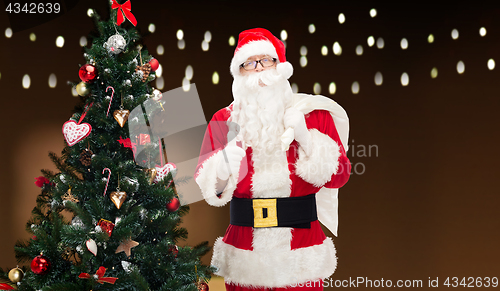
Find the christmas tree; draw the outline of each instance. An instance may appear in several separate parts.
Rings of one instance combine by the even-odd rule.
[[[51,158],[59,172],[44,170],[36,183],[42,189],[26,229],[34,236],[28,241],[17,242],[15,249],[18,261],[30,263],[29,267],[15,268],[7,272],[0,270],[0,290],[129,290],[207,290],[206,280],[210,278],[211,268],[200,263],[200,257],[209,251],[208,242],[192,247],[177,247],[176,242],[187,237],[187,231],[180,227],[181,217],[189,211],[188,205],[181,207],[175,185],[184,181],[177,177],[174,184],[175,167],[170,167],[160,175],[154,166],[166,164],[165,147],[150,130],[131,137],[132,128],[141,126],[137,120],[128,120],[129,112],[148,100],[157,107],[149,112],[163,110],[166,105],[159,92],[147,84],[155,78],[158,62],[150,56],[141,41],[130,6],[130,1],[120,4],[113,0],[110,4],[110,20],[101,20],[97,13],[92,13],[96,28],[91,34],[91,46],[84,49],[85,64],[80,65],[79,74],[82,82],[70,82],[80,96],[81,101],[69,121],[64,124],[62,129],[66,144],[61,156],[51,153]]]

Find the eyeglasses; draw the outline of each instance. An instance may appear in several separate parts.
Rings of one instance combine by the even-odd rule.
[[[244,63],[239,66],[248,71],[257,69],[256,68],[258,63],[260,63],[262,67],[271,67],[276,63],[277,59],[275,58],[269,57],[265,57],[265,58],[258,60],[244,62]]]

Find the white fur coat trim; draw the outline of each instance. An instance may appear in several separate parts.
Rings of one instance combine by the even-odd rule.
[[[236,188],[236,183],[234,182],[238,180],[238,172],[230,176],[226,187],[219,198],[216,194],[216,190],[217,176],[216,169],[218,164],[223,158],[223,151],[219,150],[218,152],[214,154],[204,161],[198,172],[198,176],[195,180],[199,186],[201,190],[203,197],[209,205],[216,206],[223,206],[229,202],[232,198],[233,193]]]
[[[327,135],[322,133],[316,129],[311,129],[311,140],[310,144],[311,148],[311,154],[308,156],[299,146],[299,157],[296,163],[296,172],[298,176],[317,187],[320,187],[331,180],[331,176],[337,173],[339,165],[339,158],[341,155],[339,145],[331,138]]]
[[[278,249],[271,247],[252,251],[239,249],[222,241],[222,237],[219,237],[214,244],[214,251],[211,264],[217,268],[216,274],[224,277],[226,283],[255,288],[263,286],[274,288],[284,287],[300,283],[305,283],[310,280],[323,279],[328,277],[334,273],[337,264],[336,257],[336,252],[333,242],[330,238],[326,238],[322,244],[293,250],[289,247],[284,249]]]
[[[254,173],[252,177],[252,198],[267,198],[290,197],[291,191],[291,186],[292,182],[290,178],[290,174],[286,153],[278,148],[274,150],[267,151],[263,149],[253,148],[252,157]]]

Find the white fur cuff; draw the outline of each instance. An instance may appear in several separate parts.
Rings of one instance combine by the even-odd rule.
[[[256,250],[252,251],[240,249],[228,244],[224,243],[221,237],[216,240],[214,247],[214,251],[211,264],[217,268],[216,274],[223,277],[226,283],[252,288],[258,288],[264,286],[270,288],[281,288],[307,282],[307,281],[326,278],[334,273],[337,265],[336,256],[336,252],[333,242],[330,238],[326,238],[322,244],[293,250],[268,247],[268,250]]]
[[[339,165],[340,149],[339,145],[327,135],[320,132],[316,129],[310,129],[311,137],[309,144],[311,154],[307,155],[299,146],[299,157],[296,163],[296,174],[307,182],[311,183],[316,187],[320,187],[331,180],[331,176],[337,173]]]
[[[230,178],[226,187],[219,198],[216,194],[217,173],[216,171],[219,161],[223,160],[223,151],[221,150],[214,154],[204,161],[198,172],[198,176],[195,180],[199,186],[201,190],[203,196],[207,203],[213,206],[223,206],[229,202],[232,198],[232,195],[236,187],[235,180],[237,181],[237,177],[234,179]]]

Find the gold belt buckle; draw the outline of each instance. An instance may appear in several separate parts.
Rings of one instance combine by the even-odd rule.
[[[254,227],[258,228],[259,227],[271,227],[278,226],[277,211],[276,207],[277,201],[276,199],[253,199],[254,221]],[[264,218],[264,212],[268,213]]]

